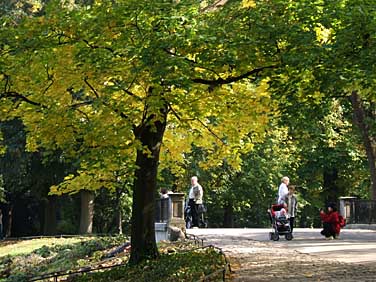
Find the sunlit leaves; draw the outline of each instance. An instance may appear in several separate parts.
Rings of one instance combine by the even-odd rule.
[[[317,41],[321,44],[325,44],[330,43],[333,30],[326,28],[320,24],[315,28],[316,35],[317,37]]]
[[[256,2],[253,0],[242,0],[242,7],[245,8],[254,8],[256,6]]]

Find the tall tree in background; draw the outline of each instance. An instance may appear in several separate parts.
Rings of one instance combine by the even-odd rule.
[[[31,186],[30,173],[29,169],[32,156],[24,151],[26,135],[21,120],[13,120],[8,122],[1,122],[0,131],[3,137],[2,145],[5,149],[5,153],[1,156],[0,163],[0,174],[2,177],[3,187],[6,195],[5,199],[7,202],[7,212],[4,216],[4,220],[7,223],[5,233],[8,238],[12,233],[12,225],[15,206],[17,198],[19,200],[23,194],[27,194]]]
[[[376,45],[376,39],[373,35],[376,27],[376,8],[373,1],[365,0],[358,0],[354,1],[340,1],[337,3],[330,3],[325,11],[330,17],[331,21],[323,22],[322,27],[328,35],[327,44],[329,47],[327,60],[324,64],[326,69],[332,68],[329,78],[335,78],[335,83],[332,84],[333,93],[341,93],[347,96],[350,100],[353,108],[354,116],[354,125],[358,127],[363,144],[368,160],[370,174],[371,186],[370,193],[372,198],[376,200],[376,143],[375,134],[376,126],[375,119],[376,99],[374,83],[375,79],[376,53],[375,49]]]

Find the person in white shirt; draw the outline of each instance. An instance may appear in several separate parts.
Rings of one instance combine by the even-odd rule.
[[[281,183],[278,190],[278,204],[283,204],[286,196],[287,196],[288,192],[288,187],[287,187],[289,183],[289,178],[287,176],[283,176],[281,180]]]
[[[189,193],[189,200],[188,204],[190,207],[192,214],[192,227],[199,227],[199,221],[201,214],[199,214],[199,206],[203,204],[203,190],[201,186],[198,182],[198,180],[197,176],[193,176],[191,179],[191,187]]]

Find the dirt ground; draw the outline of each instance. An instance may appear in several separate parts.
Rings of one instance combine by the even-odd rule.
[[[345,263],[311,254],[304,254],[294,250],[278,249],[274,248],[273,244],[258,242],[252,242],[253,251],[245,253],[233,251],[227,253],[233,271],[232,280],[237,282],[242,281],[287,281],[291,282],[302,281],[328,281],[326,282],[337,281],[343,282],[352,281],[376,281],[376,267],[375,263]]]
[[[340,240],[325,240],[320,234],[320,229],[301,229],[297,228],[292,241],[288,241],[283,238],[276,242],[268,240],[268,229],[199,229],[189,230],[190,233],[204,240],[204,244],[212,244],[222,249],[228,257],[233,272],[229,281],[263,281],[294,282],[301,281],[350,282],[376,281],[376,230],[342,230]]]

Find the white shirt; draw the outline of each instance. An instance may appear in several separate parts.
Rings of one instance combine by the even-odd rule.
[[[286,184],[285,183],[281,183],[279,187],[278,196],[279,196],[278,199],[278,204],[282,204],[284,200],[284,199],[288,193],[288,189]]]
[[[189,199],[194,199],[196,204],[202,204],[203,192],[202,186],[201,185],[197,183],[195,186],[192,186],[189,192]],[[197,194],[195,196],[195,189]]]
[[[193,187],[191,187],[189,193],[189,199],[194,199],[194,196]]]

